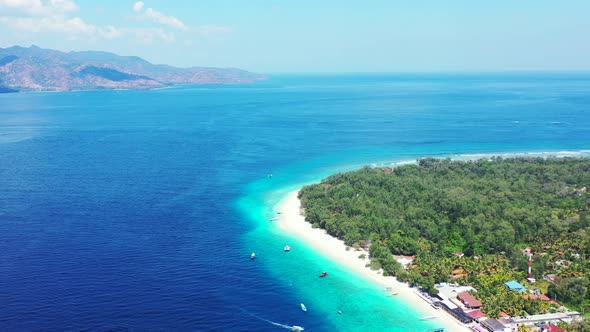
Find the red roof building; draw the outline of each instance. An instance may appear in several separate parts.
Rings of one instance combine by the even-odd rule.
[[[565,329],[553,324],[546,324],[548,325],[543,325],[541,328],[541,332],[565,332]]]
[[[477,309],[481,308],[482,304],[481,302],[474,297],[470,293],[466,292],[462,292],[457,295],[457,299],[458,299],[467,307],[473,309]]]
[[[469,316],[476,320],[478,320],[487,316],[480,310],[482,309],[476,309],[478,310],[474,310],[466,313],[469,315]]]

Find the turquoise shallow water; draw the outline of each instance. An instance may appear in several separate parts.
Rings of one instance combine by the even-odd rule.
[[[300,325],[311,331],[419,331],[436,326],[436,321],[419,321],[420,312],[383,293],[380,288],[340,267],[272,224],[273,208],[287,192],[334,173],[360,167],[411,161],[423,156],[473,158],[488,154],[537,152],[588,154],[590,150],[590,75],[579,74],[389,75],[280,76],[253,85],[184,87],[151,91],[105,91],[0,95],[0,263],[0,297],[5,305],[0,312],[0,327],[4,330],[104,330],[248,331],[285,330],[285,326]],[[319,282],[319,271],[330,270],[330,277]],[[293,249],[286,257],[282,249],[287,240]],[[306,314],[299,310],[300,301],[310,309]],[[248,258],[253,250],[260,255],[254,262]]]
[[[356,163],[349,159],[334,160],[332,165],[326,164],[322,167],[311,166],[305,163],[289,167],[274,173],[272,179],[266,179],[252,183],[247,190],[248,194],[238,202],[238,210],[252,222],[254,229],[245,236],[245,245],[254,251],[273,277],[280,280],[296,294],[307,306],[319,311],[323,317],[321,323],[313,327],[305,315],[300,315],[312,328],[322,330],[326,328],[326,320],[337,331],[423,331],[443,326],[436,320],[420,320],[429,314],[420,306],[416,307],[388,294],[379,283],[347,270],[312,248],[303,240],[282,230],[271,218],[276,217],[276,205],[290,192],[299,188],[304,184],[315,183],[332,174],[357,169],[366,165],[375,166],[399,166],[413,162],[422,155],[398,157],[381,155],[383,151],[379,150]],[[474,153],[442,155],[436,157],[463,160],[486,158],[493,156],[512,157],[563,157],[567,156],[590,157],[590,150],[577,150],[575,151],[545,151]],[[284,172],[288,174],[300,174],[299,183],[291,179],[275,181]],[[330,270],[330,277],[325,279],[317,279],[319,271]],[[290,254],[284,254],[282,246],[287,243],[292,247]],[[338,314],[339,310],[343,311],[343,315]]]

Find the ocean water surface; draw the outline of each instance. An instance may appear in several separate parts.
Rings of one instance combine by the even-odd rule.
[[[62,331],[281,331],[293,325],[305,326],[306,331],[421,331],[438,326],[436,321],[420,321],[421,312],[387,295],[377,286],[334,264],[299,240],[282,232],[270,219],[275,216],[274,207],[287,192],[328,175],[366,165],[396,165],[424,156],[475,158],[491,154],[590,155],[590,74],[406,75],[275,75],[268,81],[248,85],[180,87],[148,91],[100,91],[0,95],[0,315],[0,329],[15,331],[57,330]],[[317,279],[318,271],[330,270],[330,278]],[[286,256],[282,249],[287,241],[293,249]],[[310,309],[305,313],[298,308],[301,301]],[[250,252],[257,252],[258,259],[250,261]]]

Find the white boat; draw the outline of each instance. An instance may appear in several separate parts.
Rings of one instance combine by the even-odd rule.
[[[289,250],[290,252],[290,248],[291,249],[289,245],[287,245],[284,247],[284,251],[288,252]]]
[[[277,221],[280,219],[278,217],[274,217],[274,218],[269,219],[272,221]]]
[[[305,312],[307,312],[307,310],[306,306],[302,303],[300,303],[301,310]]]
[[[425,316],[420,318],[420,320],[429,320],[437,318],[438,317],[433,315],[431,316]]]
[[[295,325],[290,328],[294,331],[303,331],[304,329],[304,328],[300,326]]]
[[[254,253],[252,253],[250,257],[251,257],[252,260],[256,258],[256,254]]]

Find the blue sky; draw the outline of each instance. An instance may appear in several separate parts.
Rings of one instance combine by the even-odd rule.
[[[0,0],[0,47],[35,44],[41,47],[63,50],[103,50],[125,55],[138,55],[152,62],[183,66],[237,67],[264,73],[283,72],[419,72],[442,71],[590,70],[590,0],[502,0],[488,1],[466,0],[368,0],[364,1],[296,0],[152,0],[137,1],[117,0]]]

